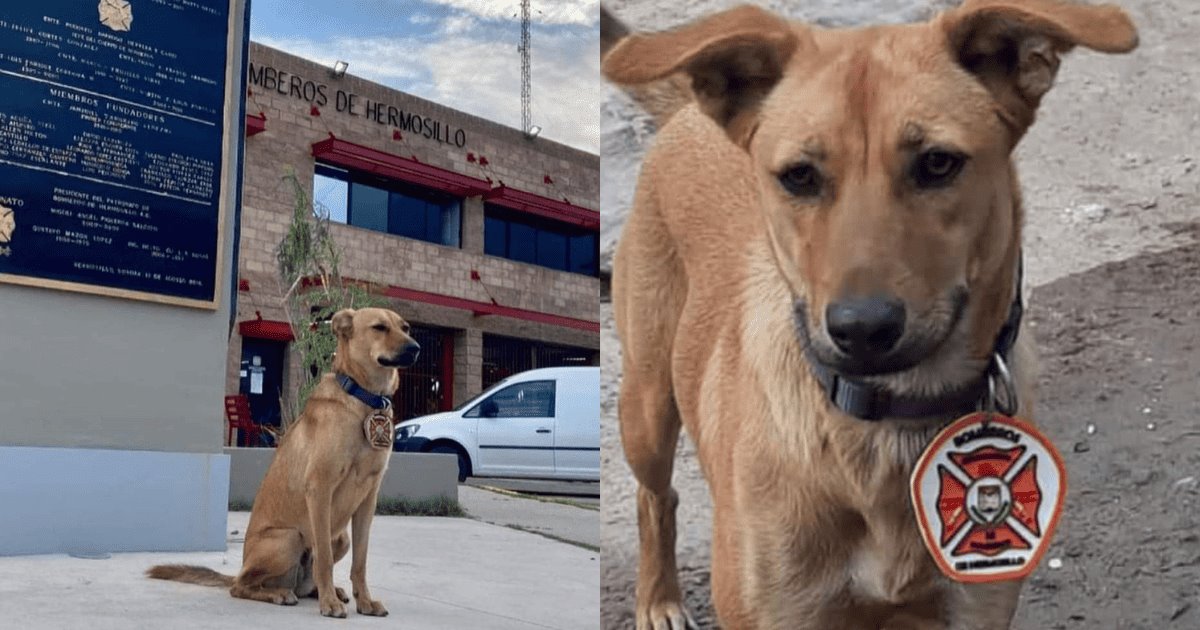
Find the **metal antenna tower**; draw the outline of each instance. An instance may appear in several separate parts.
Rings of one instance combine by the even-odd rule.
[[[522,21],[521,26],[521,42],[520,46],[522,78],[521,91],[522,119],[522,133],[529,134],[532,127],[531,114],[531,50],[530,45],[531,41],[530,34],[530,0],[521,0]]]

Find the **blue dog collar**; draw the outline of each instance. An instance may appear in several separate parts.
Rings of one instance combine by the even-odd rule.
[[[339,372],[335,377],[342,389],[349,394],[373,409],[385,410],[391,407],[391,402],[390,398],[383,396],[374,394],[366,390],[359,385],[349,376]]]

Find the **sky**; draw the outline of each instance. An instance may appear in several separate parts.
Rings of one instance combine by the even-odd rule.
[[[251,0],[251,39],[330,67],[338,59],[349,63],[348,73],[515,128],[521,125],[520,90],[520,0]],[[598,153],[601,82],[599,71],[599,0],[532,0],[532,122],[542,127],[541,136],[591,153]]]

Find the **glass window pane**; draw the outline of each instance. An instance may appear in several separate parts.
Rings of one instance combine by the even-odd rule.
[[[330,221],[346,224],[347,218],[348,186],[346,181],[325,175],[319,172],[315,174],[313,193],[314,212],[321,216],[327,216]]]
[[[424,224],[424,233],[420,238],[429,242],[440,243],[441,239],[441,210],[439,205],[431,201],[425,202],[424,213],[425,217]]]
[[[390,212],[390,232],[410,238],[425,240],[426,230],[425,202],[423,200],[401,192],[392,192],[390,198],[391,205]]]
[[[567,237],[560,233],[543,229],[538,231],[537,264],[559,270],[566,270]]]
[[[351,185],[350,210],[350,224],[360,227],[384,232],[388,232],[388,191],[356,182]]]
[[[497,218],[488,216],[485,220],[485,253],[489,255],[503,257],[507,256],[507,222]]]
[[[570,258],[568,271],[589,275],[597,275],[598,258],[597,243],[597,235],[593,234],[578,235],[570,238]]]
[[[512,418],[517,417],[554,417],[555,385],[553,381],[534,381],[515,384],[501,390],[481,402],[467,413],[466,417]]]
[[[460,247],[461,222],[461,205],[456,199],[443,205],[440,210],[441,227],[440,238],[439,242],[443,245],[454,247]]]
[[[537,263],[537,230],[531,226],[514,222],[509,225],[508,257],[513,260],[529,263]]]

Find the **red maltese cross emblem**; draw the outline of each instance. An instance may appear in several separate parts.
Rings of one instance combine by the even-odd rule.
[[[963,582],[982,582],[1025,578],[1037,566],[1050,541],[1060,513],[1065,492],[1066,474],[1059,452],[1035,427],[1019,419],[979,412],[960,419],[938,434],[920,458],[912,476],[912,497],[917,518],[925,543],[939,567],[950,578]]]

